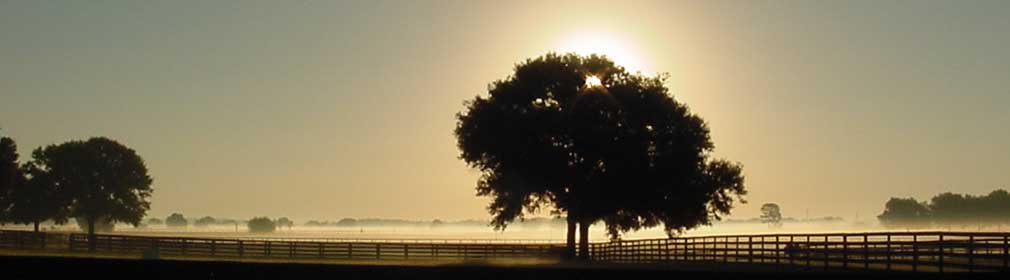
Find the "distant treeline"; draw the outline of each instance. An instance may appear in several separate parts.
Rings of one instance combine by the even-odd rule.
[[[844,221],[843,218],[835,216],[826,216],[822,217],[819,217],[803,219],[800,219],[792,217],[787,217],[781,218],[781,222],[786,223],[821,223],[840,222]],[[755,217],[754,218],[744,219],[727,219],[723,221],[726,223],[766,223],[761,218]]]
[[[1004,224],[1010,224],[1010,193],[1002,189],[997,189],[986,195],[957,194],[949,192],[939,194],[933,197],[928,201],[918,201],[913,198],[892,198],[886,203],[884,212],[878,216],[879,221],[886,227],[920,228],[935,226],[999,225]]]
[[[413,227],[430,226],[434,227],[443,226],[468,226],[485,227],[489,226],[489,221],[483,220],[473,220],[445,221],[437,219],[429,221],[425,221],[398,219],[376,219],[372,218],[366,219],[345,218],[335,221],[325,221],[311,220],[305,223],[304,226],[315,227]],[[565,220],[562,218],[530,218],[515,224],[521,228],[530,228],[550,226],[553,227],[561,227],[565,226]]]

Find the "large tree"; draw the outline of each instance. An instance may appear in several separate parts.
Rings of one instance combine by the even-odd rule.
[[[151,185],[153,181],[141,157],[133,150],[111,139],[98,137],[84,141],[72,141],[57,145],[51,145],[34,150],[32,165],[51,179],[64,192],[71,198],[70,215],[86,221],[88,233],[93,241],[97,221],[120,222],[127,223],[138,226],[150,206],[148,199],[152,193]],[[93,250],[96,243],[90,242],[89,247]]]
[[[501,230],[510,222],[546,206],[552,206],[556,213],[568,216],[568,252],[573,251],[575,224],[579,226],[581,252],[587,254],[589,225],[604,220],[613,239],[623,232],[662,224],[671,235],[716,219],[728,212],[734,200],[744,193],[742,171],[738,164],[707,157],[713,148],[706,123],[670,96],[662,77],[647,77],[629,73],[605,57],[548,54],[517,65],[512,76],[492,83],[487,96],[478,96],[466,103],[466,110],[457,115],[458,123],[455,132],[463,161],[484,172],[477,185],[477,195],[492,197],[488,210],[493,215],[492,224]]]

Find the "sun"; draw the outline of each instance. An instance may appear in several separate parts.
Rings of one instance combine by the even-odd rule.
[[[598,31],[581,31],[561,40],[556,50],[562,53],[573,52],[580,55],[585,55],[596,54],[605,55],[619,65],[632,72],[640,71],[646,72],[645,65],[642,63],[635,50],[626,43],[627,41],[614,34]]]
[[[592,87],[601,86],[602,84],[600,78],[594,75],[593,75],[586,77],[586,86],[588,87]]]

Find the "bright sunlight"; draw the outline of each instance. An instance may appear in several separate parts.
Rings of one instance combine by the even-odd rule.
[[[581,31],[573,34],[560,42],[558,51],[563,53],[568,52],[573,52],[582,55],[598,54],[605,55],[617,64],[622,66],[632,72],[640,71],[646,72],[645,66],[639,58],[635,49],[630,47],[623,38],[610,33]]]

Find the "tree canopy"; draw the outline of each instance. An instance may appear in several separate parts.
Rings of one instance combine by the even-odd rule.
[[[664,76],[648,77],[629,73],[602,55],[549,54],[516,65],[513,75],[491,83],[487,96],[477,96],[465,103],[466,109],[457,115],[456,137],[462,160],[483,173],[476,186],[478,195],[493,198],[488,208],[494,227],[501,229],[514,220],[547,207],[580,223],[584,244],[588,225],[603,219],[612,238],[618,238],[620,232],[661,225],[672,235],[712,221],[729,212],[735,199],[745,194],[740,164],[710,158],[709,153],[714,149],[706,123],[668,93]],[[587,79],[599,80],[599,84],[587,84]]]

